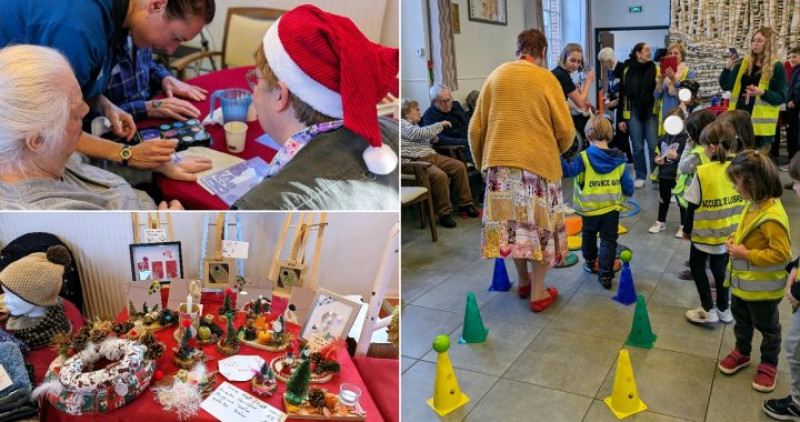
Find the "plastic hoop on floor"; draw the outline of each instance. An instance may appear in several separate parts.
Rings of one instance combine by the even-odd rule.
[[[640,212],[641,208],[639,204],[635,200],[628,198],[622,205],[629,210],[628,212],[620,213],[620,217],[623,218],[630,217]]]

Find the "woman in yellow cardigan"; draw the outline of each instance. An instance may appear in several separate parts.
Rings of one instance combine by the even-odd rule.
[[[530,307],[535,312],[540,312],[556,300],[558,292],[555,288],[544,288],[543,282],[547,269],[559,263],[568,256],[567,238],[562,209],[562,198],[560,154],[569,148],[575,136],[575,131],[564,95],[555,76],[543,66],[548,42],[540,30],[528,29],[519,34],[517,44],[517,60],[503,64],[491,73],[484,84],[469,127],[469,139],[475,165],[487,173],[482,236],[482,254],[485,259],[513,257],[519,277],[518,295],[525,300],[530,294]],[[534,266],[530,276],[527,264],[530,260]]]

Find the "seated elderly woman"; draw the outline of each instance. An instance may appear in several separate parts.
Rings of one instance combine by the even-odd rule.
[[[87,158],[75,151],[80,136],[82,119],[88,111],[88,105],[83,100],[80,87],[68,63],[60,53],[50,48],[27,45],[17,45],[0,50],[0,111],[0,173],[0,209],[95,210],[135,210],[156,208],[154,201],[143,192],[133,189],[124,179],[88,164]],[[173,201],[168,209],[183,209],[177,201]],[[167,209],[167,203],[162,203],[159,209]]]

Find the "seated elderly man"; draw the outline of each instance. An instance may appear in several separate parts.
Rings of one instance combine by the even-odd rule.
[[[349,19],[328,13],[310,5],[304,5],[287,12],[269,28],[256,55],[257,69],[247,76],[254,91],[254,103],[262,129],[281,147],[268,169],[267,178],[234,204],[234,208],[243,209],[397,210],[399,206],[399,173],[397,164],[398,122],[386,119],[378,119],[376,105],[396,83],[399,60],[398,50],[371,43]]]
[[[470,117],[464,110],[459,102],[453,100],[451,92],[448,88],[440,84],[430,87],[430,94],[431,106],[423,113],[421,126],[426,126],[445,121],[449,122],[450,126],[440,133],[437,140],[432,141],[432,145],[437,146],[455,145],[464,146],[467,159],[469,163],[473,162],[472,154],[469,146],[468,137],[468,133]]]
[[[83,98],[79,84],[65,58],[57,51],[46,47],[18,45],[0,50],[0,108],[0,175],[0,209],[93,210],[147,210],[157,208],[153,200],[144,193],[134,189],[122,178],[87,164],[86,158],[75,151],[81,132],[82,119],[89,110]],[[173,201],[168,209],[183,209],[177,201]],[[167,203],[162,203],[159,209],[167,209]]]

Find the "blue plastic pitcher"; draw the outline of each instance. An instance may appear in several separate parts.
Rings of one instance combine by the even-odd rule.
[[[249,107],[252,102],[252,96],[249,91],[242,89],[227,89],[214,92],[210,99],[210,109],[212,113],[216,107],[217,99],[221,100],[223,117],[224,123],[236,121],[246,122]]]

